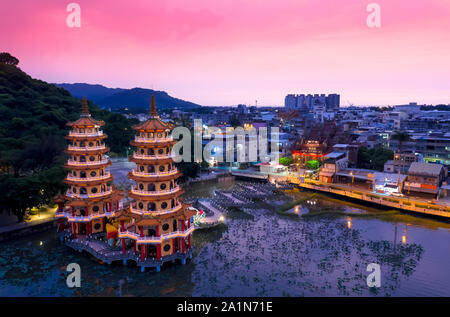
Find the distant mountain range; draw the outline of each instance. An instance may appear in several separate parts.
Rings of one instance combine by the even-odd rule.
[[[159,110],[186,109],[198,108],[200,105],[169,96],[165,91],[156,91],[151,89],[137,88],[128,89],[118,88],[109,88],[101,85],[97,85],[82,83],[76,83],[72,84],[63,83],[54,85],[61,87],[67,90],[75,97],[80,98],[84,96],[103,108],[110,109],[113,111],[124,111],[126,107],[129,112],[137,113],[148,112],[151,95],[154,94],[157,107]]]

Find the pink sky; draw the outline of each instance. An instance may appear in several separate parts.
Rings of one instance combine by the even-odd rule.
[[[71,1],[49,0],[17,0],[3,2],[0,8],[0,50],[9,52],[20,59],[20,67],[34,77],[50,82],[82,82],[102,84],[109,87],[140,87],[164,90],[176,97],[206,105],[234,105],[240,103],[264,105],[283,105],[287,93],[341,93],[341,104],[353,103],[362,105],[399,104],[414,101],[427,104],[450,103],[450,1],[446,0],[338,0],[170,0],[131,0],[125,1],[85,0],[73,1],[81,5],[81,28],[69,28],[66,24],[66,7]],[[366,5],[376,1],[381,7],[381,28],[371,29],[366,26]]]

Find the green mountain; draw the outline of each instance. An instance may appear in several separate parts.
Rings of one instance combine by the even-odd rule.
[[[162,91],[156,91],[151,89],[137,88],[130,89],[116,88],[110,88],[100,85],[94,85],[82,83],[69,84],[65,83],[55,85],[66,89],[71,92],[73,96],[80,98],[84,96],[92,100],[101,107],[115,111],[124,111],[128,108],[127,112],[140,113],[147,112],[149,107],[149,103],[152,93],[154,96],[159,111],[178,109],[191,109],[200,107],[200,105],[173,97]]]
[[[64,137],[68,132],[67,122],[77,119],[81,111],[81,100],[73,97],[67,90],[31,77],[14,65],[0,63],[0,130],[0,192],[0,211],[7,210],[13,211],[21,219],[27,208],[49,202],[56,193],[64,189],[62,180],[67,172],[62,168],[65,159],[63,151],[66,146]],[[105,121],[104,131],[109,135],[106,141],[112,152],[119,153],[124,153],[134,135],[131,125],[137,123],[137,120],[130,120],[119,114],[103,110],[90,102],[90,113],[97,119]]]

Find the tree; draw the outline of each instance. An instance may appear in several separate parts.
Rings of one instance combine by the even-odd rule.
[[[6,52],[1,52],[0,55],[0,63],[3,63],[9,65],[17,66],[19,62],[19,60],[15,57]]]
[[[306,167],[309,169],[316,170],[318,169],[320,165],[319,161],[315,160],[310,160],[306,162]]]
[[[288,166],[292,164],[293,163],[293,159],[290,157],[284,157],[279,159],[279,163],[285,166]]]
[[[366,147],[360,147],[358,151],[358,157],[357,164],[358,168],[370,169],[375,170],[381,171],[384,169],[384,165],[388,160],[392,160],[394,154],[392,150],[386,149],[381,147],[369,149]]]

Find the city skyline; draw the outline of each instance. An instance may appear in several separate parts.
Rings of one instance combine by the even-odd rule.
[[[103,1],[77,1],[81,8],[81,28],[69,28],[66,24],[66,4],[49,1],[36,2],[21,0],[15,3],[6,3],[1,7],[9,13],[0,21],[3,49],[20,58],[20,67],[33,76],[49,82],[83,82],[121,88],[143,87],[166,91],[171,95],[203,105],[220,106],[243,104],[263,106],[282,106],[286,95],[292,93],[340,93],[342,105],[392,105],[413,102],[420,104],[449,104],[448,89],[449,85],[450,61],[445,58],[450,52],[450,22],[447,18],[450,3],[441,0],[407,2],[377,1],[381,8],[381,28],[370,28],[366,25],[368,1],[342,1],[337,5],[330,1],[313,2],[303,1],[260,1],[256,4],[237,1],[219,1],[212,6],[207,1],[195,1],[186,9],[181,1],[153,2],[134,1],[133,6]]]

